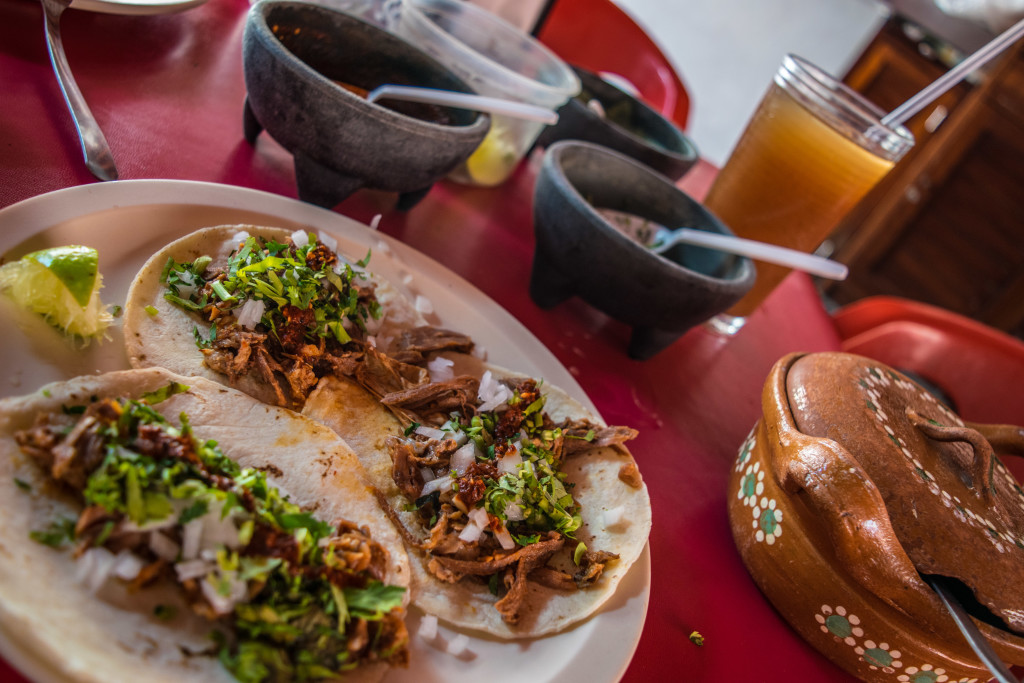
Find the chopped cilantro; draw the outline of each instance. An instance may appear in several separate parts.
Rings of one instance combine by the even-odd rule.
[[[197,326],[193,326],[193,334],[195,341],[197,347],[201,349],[211,347],[217,336],[217,325],[215,321],[209,328],[208,336],[204,337]]]
[[[27,492],[33,490],[29,483],[18,478],[14,478],[14,482],[17,487],[21,490]]]
[[[190,387],[186,385],[176,382],[172,382],[158,389],[150,392],[146,392],[142,394],[142,399],[151,405],[157,404],[176,394],[187,392]]]
[[[402,587],[387,585],[377,581],[371,581],[365,588],[345,587],[343,591],[349,614],[367,619],[380,619],[384,614],[401,605],[405,591]]]
[[[704,637],[698,631],[694,630],[689,636],[689,640],[699,647],[704,645]]]
[[[332,542],[340,531],[288,501],[279,490],[268,484],[264,472],[243,468],[225,456],[215,441],[198,441],[186,415],[182,414],[177,428],[145,401],[120,400],[98,412],[95,435],[102,439],[103,461],[88,474],[82,495],[85,506],[101,505],[111,517],[94,540],[97,547],[108,543],[116,524],[127,518],[139,526],[177,516],[178,528],[206,515],[219,515],[221,533],[234,527],[238,542],[227,536],[210,544],[204,525],[203,551],[215,551],[207,573],[193,580],[228,602],[228,616],[236,638],[220,640],[219,658],[238,679],[251,681],[335,679],[364,660],[385,660],[406,642],[380,635],[391,630],[381,624],[404,600],[405,588],[381,584],[366,571],[353,569],[346,561],[347,545]],[[55,547],[74,537],[75,520],[66,518],[30,535],[34,540]],[[348,623],[362,620],[369,643],[357,657],[346,648],[353,635]],[[159,401],[186,388],[173,384],[153,393]],[[152,613],[159,619],[171,619],[174,610],[160,605]],[[166,438],[169,449],[153,448],[154,429]],[[148,427],[143,447],[142,427]]]
[[[259,323],[272,334],[289,322],[288,306],[315,311],[316,317],[306,325],[306,338],[313,343],[325,338],[343,345],[352,340],[351,332],[355,328],[365,331],[367,319],[380,319],[383,311],[376,300],[363,298],[355,281],[366,277],[364,273],[343,262],[312,236],[308,245],[297,247],[250,236],[230,256],[225,270],[206,272],[210,259],[179,263],[171,259],[165,267],[161,279],[167,288],[163,297],[178,307],[198,313],[213,302],[228,313],[252,300],[262,301],[265,309]],[[208,342],[197,328],[194,332],[197,345],[204,349],[215,337],[215,329],[211,329]],[[356,267],[365,267],[366,261],[360,261]]]
[[[209,508],[209,504],[207,500],[203,499],[199,499],[194,502],[181,513],[178,520],[179,524],[183,525],[193,520],[201,517],[207,513]]]
[[[120,317],[123,311],[123,307],[119,305],[113,305],[112,308],[111,313],[114,318]]]
[[[94,546],[101,547],[107,541],[115,526],[114,520],[108,520],[104,525],[100,532],[97,536],[93,543]]]
[[[155,617],[163,621],[167,621],[174,618],[176,614],[176,610],[173,606],[163,605],[157,605],[153,611]]]
[[[573,556],[573,562],[578,566],[587,550],[586,544],[581,541],[577,545],[574,551]]]
[[[148,304],[144,309],[149,316],[154,317],[158,315],[159,313],[158,309],[154,306]]]
[[[50,526],[44,530],[33,531],[29,533],[29,537],[33,540],[44,545],[56,548],[64,544],[65,542],[73,540],[75,536],[75,520],[70,518],[62,518],[52,522]]]
[[[421,426],[419,422],[412,422],[404,431],[404,436],[409,436],[416,431],[415,430]]]

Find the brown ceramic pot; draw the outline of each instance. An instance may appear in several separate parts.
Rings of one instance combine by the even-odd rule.
[[[881,363],[850,354],[825,353],[787,356],[774,365],[762,393],[763,415],[741,449],[730,479],[729,515],[736,544],[752,577],[782,616],[812,645],[844,669],[863,680],[922,683],[986,680],[990,677],[921,573],[957,578],[993,616],[993,625],[974,620],[997,654],[1007,663],[1024,663],[1024,492],[993,451],[1024,455],[1024,428],[966,424],[916,383]]]

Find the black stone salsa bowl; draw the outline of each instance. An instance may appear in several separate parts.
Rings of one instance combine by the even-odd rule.
[[[244,110],[244,137],[252,144],[263,129],[293,155],[299,196],[301,200],[331,208],[361,187],[400,192],[399,208],[410,208],[429,191],[431,185],[466,159],[482,141],[490,126],[490,117],[482,113],[415,103],[381,101],[370,104],[365,98],[366,92],[382,84],[412,85],[464,92],[473,91],[442,64],[403,39],[347,13],[300,2],[266,1],[253,5],[247,17],[243,41],[243,63],[247,95]]]
[[[529,295],[541,308],[550,308],[573,296],[579,296],[592,306],[633,327],[628,349],[629,356],[642,360],[659,353],[690,328],[723,311],[739,300],[753,286],[755,271],[751,260],[700,247],[678,245],[659,256],[618,227],[617,215],[668,227],[685,227],[732,235],[724,224],[665,177],[623,154],[586,142],[562,141],[549,148],[544,156],[534,194],[534,226],[536,241]]]

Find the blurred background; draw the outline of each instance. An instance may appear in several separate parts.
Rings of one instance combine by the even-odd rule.
[[[820,287],[827,304],[839,306],[873,295],[897,296],[939,306],[1024,339],[1024,199],[1019,188],[1024,186],[1024,48],[1019,43],[906,122],[917,142],[912,150],[837,228],[819,251],[851,266],[849,280]],[[885,111],[891,111],[1022,16],[1024,0],[719,0],[704,2],[666,2],[662,0],[613,0],[627,16],[596,32],[588,58],[607,61],[623,52],[622,24],[635,23],[650,36],[678,75],[690,104],[685,116],[662,107],[690,135],[705,160],[719,167],[725,162],[785,53],[796,53],[832,73]],[[539,14],[542,43],[558,23],[581,32],[580,25],[594,26],[593,15],[611,0],[472,0],[517,17],[521,27],[534,27]]]

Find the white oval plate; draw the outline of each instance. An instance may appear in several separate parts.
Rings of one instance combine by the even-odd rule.
[[[122,305],[130,282],[147,258],[173,239],[203,227],[234,222],[320,230],[337,238],[341,250],[359,258],[372,249],[370,267],[412,297],[425,296],[436,311],[431,322],[470,334],[486,351],[489,362],[541,378],[561,387],[591,410],[595,408],[570,373],[530,331],[480,290],[432,259],[398,241],[339,214],[270,193],[212,183],[160,180],[130,180],[79,186],[35,197],[0,210],[0,253],[8,260],[47,246],[82,244],[98,249],[105,286],[101,293],[104,302]],[[628,666],[642,631],[650,593],[650,556],[647,548],[608,602],[597,615],[556,636],[509,642],[470,633],[468,652],[457,658],[445,653],[445,645],[458,633],[442,624],[437,641],[427,642],[417,636],[420,613],[413,609],[408,624],[412,639],[412,667],[388,673],[386,683],[480,683],[490,681],[527,681],[537,683],[571,680],[598,683],[617,681]],[[0,355],[9,371],[0,385],[0,397],[28,393],[45,382],[128,367],[119,324],[112,327],[109,341],[80,350],[35,315],[17,308],[5,297],[0,297],[0,317],[16,325],[0,337]],[[60,681],[43,662],[33,661],[0,631],[0,654],[37,681]]]

